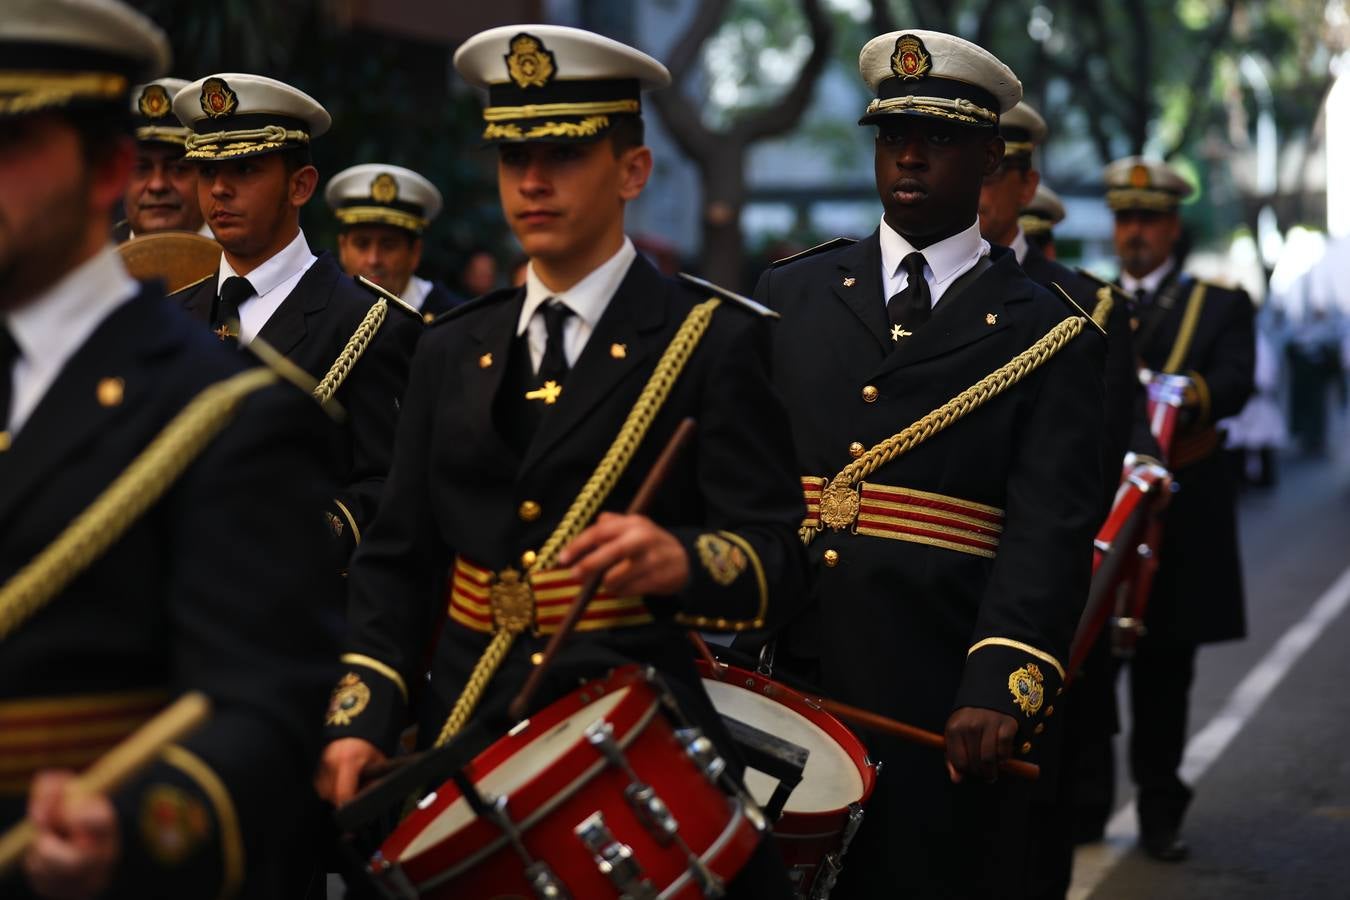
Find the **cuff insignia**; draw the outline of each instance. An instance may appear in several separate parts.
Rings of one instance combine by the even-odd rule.
[[[1013,671],[1008,678],[1008,686],[1016,705],[1029,717],[1037,713],[1041,708],[1044,698],[1044,678],[1038,666],[1034,664],[1029,664]]]
[[[748,561],[742,549],[718,534],[701,534],[695,543],[701,563],[715,582],[724,587],[733,583],[746,569]]]
[[[159,784],[148,789],[142,803],[140,826],[145,845],[150,855],[163,866],[177,866],[195,852],[210,835],[212,828],[211,819],[204,805],[189,793],[173,785]]]
[[[349,672],[338,682],[332,693],[326,719],[326,725],[342,727],[347,726],[367,708],[371,698],[371,690],[355,673]]]

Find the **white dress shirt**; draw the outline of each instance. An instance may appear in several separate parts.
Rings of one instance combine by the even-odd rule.
[[[1028,242],[1025,233],[1019,225],[1013,240],[1009,246],[1013,253],[1018,264],[1022,266],[1028,251]]]
[[[935,306],[952,283],[990,252],[990,245],[980,236],[978,217],[971,226],[956,234],[928,246],[920,251],[925,259],[924,276],[929,285],[932,302]],[[882,263],[883,299],[884,304],[908,285],[908,274],[901,266],[903,259],[916,250],[905,238],[892,229],[883,217],[880,228],[880,246]]]
[[[1139,279],[1135,278],[1123,270],[1120,275],[1122,288],[1131,295],[1135,295],[1138,290],[1143,289],[1145,297],[1152,297],[1157,291],[1165,277],[1171,272],[1175,265],[1174,261],[1170,256],[1164,263],[1151,272]]]
[[[421,311],[426,299],[433,287],[432,282],[412,274],[400,299],[416,310]]]
[[[258,334],[317,258],[310,250],[302,229],[285,248],[245,275],[254,290],[254,294],[239,304],[240,326],[240,342],[246,345]],[[227,278],[237,275],[222,252],[217,285],[217,294]]]
[[[33,301],[3,315],[3,320],[19,348],[20,356],[12,372],[12,396],[8,423],[0,422],[0,429],[15,435],[26,422],[69,360],[109,315],[140,292],[139,284],[129,275],[113,244],[108,244],[95,255],[67,274]]]
[[[542,305],[551,298],[562,302],[575,313],[564,323],[564,354],[569,367],[575,364],[590,336],[637,255],[631,240],[625,235],[623,245],[612,257],[566,291],[554,292],[544,285],[535,273],[532,262],[526,269],[526,295],[516,330],[517,336],[528,333],[527,339],[533,367],[536,372],[541,364],[547,343],[547,335],[543,314],[536,315]]]

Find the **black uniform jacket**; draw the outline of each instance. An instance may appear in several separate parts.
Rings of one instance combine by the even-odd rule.
[[[508,373],[524,289],[508,289],[484,295],[437,321],[418,344],[386,496],[350,571],[349,629],[345,673],[365,681],[371,692],[370,706],[329,731],[331,737],[361,736],[388,750],[406,719],[407,690],[420,684],[435,621],[439,628],[422,742],[432,741],[489,638],[447,617],[445,574],[458,554],[487,571],[521,568],[522,553],[540,549],[611,444],[660,357],[693,306],[713,296],[710,291],[662,276],[641,257],[634,261],[564,382],[564,392],[521,455],[494,424],[493,409]],[[752,628],[792,612],[802,593],[802,551],[795,532],[803,514],[786,415],[768,379],[769,319],[729,296],[722,303],[626,471],[603,504],[603,510],[623,511],[681,419],[696,417],[698,429],[659,492],[648,515],[678,538],[688,554],[691,582],[676,596],[644,598],[654,623],[578,633],[573,642],[652,664],[679,680],[697,683],[684,630]],[[490,697],[510,698],[547,640],[527,632],[519,639],[488,690]]]
[[[989,403],[866,478],[867,483],[927,492],[1004,511],[1001,537],[992,559],[938,545],[823,529],[807,548],[813,598],[809,614],[786,633],[785,645],[793,656],[818,659],[825,690],[835,697],[941,733],[952,710],[969,705],[1006,712],[1020,723],[1019,746],[1029,753],[1036,726],[1051,708],[1086,591],[1101,495],[1098,451],[1103,419],[1102,382],[1103,338],[1089,325],[1044,366]],[[1074,312],[1025,276],[1009,250],[995,249],[991,265],[956,297],[942,297],[928,322],[896,346],[890,339],[882,288],[879,237],[877,232],[861,242],[828,248],[772,267],[760,278],[755,297],[782,314],[772,352],[774,379],[790,409],[801,474],[829,479],[852,461],[851,444],[870,447],[898,432],[1013,358]]]
[[[28,781],[38,768],[83,768],[176,695],[189,690],[205,691],[215,706],[209,724],[176,745],[116,797],[124,859],[111,895],[142,897],[272,896],[267,878],[284,851],[275,828],[296,810],[316,760],[321,719],[340,627],[341,609],[323,607],[335,594],[337,577],[324,562],[329,540],[314,505],[332,489],[320,469],[328,422],[304,392],[288,384],[257,391],[244,401],[236,417],[130,531],[0,645],[0,824],[11,825],[24,813]],[[152,288],[113,312],[69,361],[0,461],[0,583],[5,583],[40,552],[99,495],[193,397],[213,383],[243,370],[247,364]],[[0,885],[2,896],[23,895],[13,881]]]
[[[1149,640],[1195,643],[1236,639],[1245,635],[1243,588],[1236,527],[1235,494],[1221,457],[1222,437],[1215,429],[1216,421],[1239,413],[1254,388],[1254,307],[1245,292],[1201,282],[1176,270],[1163,281],[1154,299],[1137,310],[1136,345],[1144,367],[1163,372],[1179,343],[1184,349],[1174,371],[1191,377],[1201,400],[1198,408],[1185,411],[1169,460],[1179,488],[1167,508],[1163,544],[1148,613]],[[1192,303],[1199,307],[1190,327],[1185,324]]]
[[[334,434],[332,452],[337,462],[341,487],[328,505],[330,523],[338,537],[340,565],[345,565],[352,548],[373,519],[392,456],[393,438],[411,356],[423,326],[405,305],[391,303],[385,321],[334,397],[346,412],[347,426]],[[257,335],[317,379],[323,378],[378,297],[344,274],[332,254],[324,252],[315,261]],[[173,295],[193,317],[209,323],[218,277],[214,275]]]
[[[1146,395],[1139,381],[1128,307],[1119,294],[1114,294],[1109,315],[1104,325],[1107,335],[1107,349],[1104,373],[1105,411],[1105,427],[1102,444],[1102,477],[1105,500],[1104,516],[1114,498],[1125,452],[1130,449],[1157,458],[1158,452],[1147,427]],[[1053,291],[1056,283],[1090,316],[1099,303],[1098,291],[1103,286],[1046,257],[1040,248],[1033,243],[1029,243],[1021,266],[1031,280]]]
[[[469,301],[467,299],[453,292],[441,282],[432,280],[432,287],[425,298],[421,310],[424,320],[429,323],[440,315]]]

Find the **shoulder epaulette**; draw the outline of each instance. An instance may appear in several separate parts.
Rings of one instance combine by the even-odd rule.
[[[451,321],[466,313],[477,310],[490,303],[514,295],[521,289],[517,287],[507,287],[494,290],[460,304],[439,314],[428,323],[428,327],[434,327],[446,322]]]
[[[423,316],[416,309],[396,295],[363,276],[356,276],[355,281],[364,288],[389,302],[392,307],[399,309],[421,322]]]
[[[838,247],[857,243],[854,239],[843,237],[837,237],[810,248],[777,260],[770,264],[770,269]]]
[[[778,318],[778,313],[751,299],[721,287],[706,280],[686,273],[678,273],[680,279],[705,291],[709,291],[721,298],[733,302],[754,313],[765,317]]]
[[[1125,300],[1129,301],[1134,300],[1129,293],[1125,291],[1118,285],[1105,279],[1085,268],[1081,267],[1076,267],[1072,270],[1077,274],[1093,283],[1099,287],[1106,287],[1110,289],[1112,293]]]
[[[1071,297],[1069,293],[1057,283],[1051,282],[1051,293],[1055,294],[1077,315],[1082,317],[1104,337],[1108,334],[1103,327]]]

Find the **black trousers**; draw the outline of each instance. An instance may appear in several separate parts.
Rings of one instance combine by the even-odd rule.
[[[1145,834],[1178,829],[1193,792],[1181,780],[1178,774],[1186,742],[1190,688],[1194,679],[1196,644],[1150,642],[1146,637],[1139,645],[1135,656],[1129,663],[1131,722],[1129,757],[1131,771],[1137,790],[1137,807],[1141,832]]]

